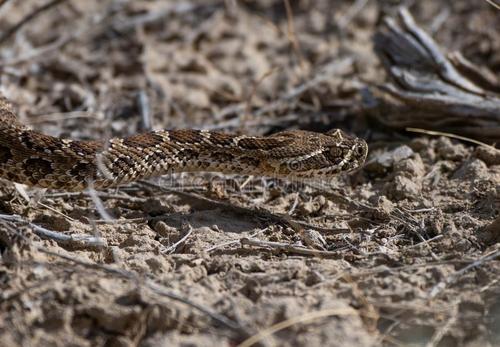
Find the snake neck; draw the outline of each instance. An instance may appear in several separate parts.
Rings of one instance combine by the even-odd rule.
[[[105,185],[112,181],[112,185],[121,184],[141,179],[178,172],[217,172],[229,174],[265,174],[272,175],[273,172],[279,172],[279,163],[272,160],[275,150],[282,147],[288,140],[284,138],[262,137],[254,137],[199,130],[174,130],[170,131],[159,131],[136,135],[122,139],[112,139],[107,148],[97,155],[97,167],[101,169],[103,176],[107,178],[101,182]]]

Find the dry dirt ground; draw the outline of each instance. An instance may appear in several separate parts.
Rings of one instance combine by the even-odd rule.
[[[70,193],[32,189],[0,180],[0,346],[297,346],[500,346],[500,221],[494,223],[499,207],[500,157],[493,151],[456,140],[393,131],[381,126],[363,113],[363,95],[386,78],[371,42],[383,16],[394,16],[399,5],[407,5],[419,24],[444,47],[460,50],[471,60],[500,76],[500,11],[485,1],[334,1],[330,0],[190,1],[72,0],[44,1],[4,0],[0,12],[0,48],[1,90],[17,105],[22,121],[48,134],[83,139],[129,135],[150,128],[202,128],[261,135],[292,128],[322,131],[338,126],[368,140],[371,149],[366,166],[356,173],[326,182],[289,182],[257,177],[236,177],[213,174],[184,174],[99,192]]]

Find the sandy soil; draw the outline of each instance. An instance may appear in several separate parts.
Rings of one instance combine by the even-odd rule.
[[[1,91],[17,104],[22,121],[47,134],[84,139],[129,135],[150,128],[202,128],[256,134],[296,128],[320,131],[340,127],[368,140],[371,149],[366,166],[358,172],[326,182],[290,182],[254,177],[233,177],[214,174],[183,174],[101,192],[68,193],[27,188],[0,180],[0,346],[380,346],[500,346],[500,221],[496,221],[500,198],[500,156],[494,151],[453,140],[392,131],[377,124],[363,113],[363,94],[386,77],[371,44],[381,18],[394,15],[400,1],[290,1],[290,12],[282,0],[241,1],[59,1],[6,36],[10,29],[47,1],[8,1],[0,9],[0,45]],[[500,75],[499,12],[485,1],[425,1],[411,2],[410,11],[443,47],[461,50],[468,58]]]

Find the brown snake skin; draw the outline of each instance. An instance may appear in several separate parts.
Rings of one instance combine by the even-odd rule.
[[[364,163],[368,149],[365,141],[352,137],[337,129],[324,134],[297,130],[280,132],[267,137],[255,137],[200,130],[188,130],[156,131],[123,138],[114,138],[108,141],[79,141],[48,136],[31,130],[19,123],[13,107],[7,99],[0,95],[0,178],[32,186],[76,191],[86,189],[90,183],[97,189],[108,187],[174,172],[203,171],[290,178],[305,178],[328,177],[339,173],[354,170]]]

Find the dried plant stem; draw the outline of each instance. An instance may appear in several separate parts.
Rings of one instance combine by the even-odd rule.
[[[278,323],[271,326],[261,331],[257,334],[247,339],[241,343],[236,346],[238,347],[248,347],[252,346],[261,340],[277,332],[296,324],[310,322],[318,319],[327,317],[332,316],[338,316],[359,315],[353,308],[345,307],[347,308],[339,308],[327,309],[319,311],[311,312],[306,313],[300,316],[291,318]]]
[[[91,235],[82,234],[78,235],[66,235],[62,233],[51,230],[45,228],[28,221],[24,220],[21,216],[15,215],[6,215],[0,214],[0,219],[6,221],[21,223],[28,225],[37,235],[43,238],[53,240],[59,243],[68,244],[68,243],[75,244],[82,244],[88,247],[105,247],[107,243],[106,239],[105,239]]]
[[[494,7],[498,10],[500,10],[500,4],[498,4],[493,0],[484,0],[488,3]]]
[[[490,261],[494,260],[500,256],[500,250],[496,250],[498,251],[493,251],[468,265],[452,274],[448,277],[442,281],[438,283],[430,290],[429,295],[430,298],[434,298],[440,293],[449,285],[453,283],[458,280],[461,276],[470,270],[477,267],[481,266]]]
[[[336,252],[317,250],[280,242],[276,242],[257,240],[255,239],[243,238],[239,241],[243,245],[247,245],[275,249],[286,252],[291,253],[305,255],[323,257],[330,257],[338,258],[340,253]]]
[[[428,130],[424,129],[408,127],[407,126],[406,131],[411,132],[420,133],[428,135],[439,136],[443,136],[451,138],[458,139],[464,141],[491,148],[495,150],[499,150],[493,146],[477,140],[467,137],[454,134],[445,132]]]
[[[15,25],[8,30],[3,33],[0,37],[0,44],[2,44],[6,41],[19,30],[27,23],[35,18],[44,12],[68,0],[54,0],[47,3],[36,9],[32,12],[26,16]]]
[[[299,62],[301,68],[304,72],[306,67],[305,61],[300,47],[299,42],[297,38],[294,23],[293,12],[289,0],[284,0],[285,7],[287,16],[287,30],[289,39],[292,44],[295,53]]]

